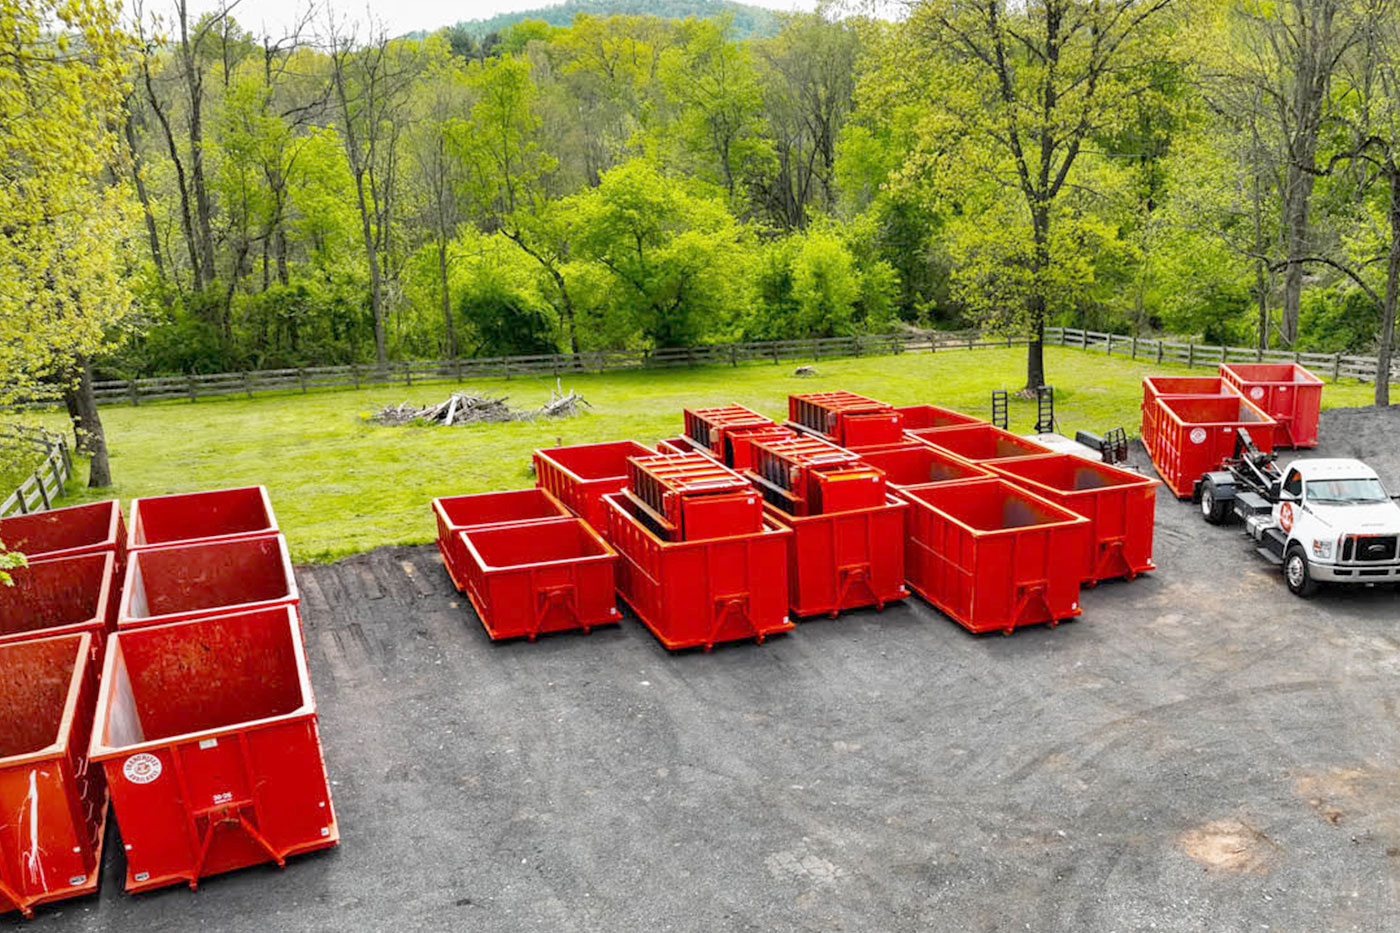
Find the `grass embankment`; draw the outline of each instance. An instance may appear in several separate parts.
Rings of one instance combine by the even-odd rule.
[[[794,363],[575,375],[565,381],[592,403],[592,411],[575,419],[461,427],[382,427],[364,422],[363,416],[380,406],[407,400],[423,404],[444,400],[453,387],[443,384],[265,397],[106,408],[103,413],[117,485],[100,497],[80,493],[74,499],[140,496],[258,484],[267,485],[297,561],[328,560],[391,543],[423,543],[434,537],[428,502],[436,496],[531,486],[530,453],[536,447],[632,438],[647,442],[682,433],[682,409],[736,402],[782,420],[788,392],[846,389],[898,404],[936,403],[987,416],[992,390],[1024,385],[1024,348],[820,361],[816,378],[794,378]],[[1134,435],[1139,421],[1140,379],[1145,373],[1180,370],[1070,349],[1046,349],[1061,430],[1125,428]],[[467,387],[489,394],[508,394],[515,405],[532,408],[547,400],[553,377],[475,380]],[[1329,407],[1369,403],[1370,386],[1328,386],[1323,399]],[[1012,399],[1011,428],[1028,432],[1036,418],[1034,402]],[[45,418],[60,428],[62,417],[53,412]]]

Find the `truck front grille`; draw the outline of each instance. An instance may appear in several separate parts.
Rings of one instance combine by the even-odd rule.
[[[1342,551],[1342,560],[1368,563],[1392,561],[1396,559],[1400,539],[1395,536],[1350,536],[1345,540]]]

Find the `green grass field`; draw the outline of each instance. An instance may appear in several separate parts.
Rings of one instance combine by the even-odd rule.
[[[297,561],[324,561],[391,543],[427,543],[435,535],[428,504],[433,497],[533,485],[529,454],[536,447],[630,438],[648,442],[682,433],[682,409],[736,402],[782,419],[788,392],[843,388],[899,404],[936,403],[987,416],[991,390],[1024,385],[1024,348],[821,361],[815,378],[793,377],[794,363],[578,375],[566,381],[594,407],[576,419],[462,427],[380,427],[363,420],[376,407],[406,400],[425,405],[445,399],[453,387],[445,384],[222,400],[106,408],[103,412],[117,486],[98,497],[79,492],[70,501],[117,496],[122,498],[257,484],[266,485]],[[1049,381],[1056,386],[1057,415],[1064,432],[1124,427],[1136,434],[1142,374],[1178,370],[1070,349],[1046,350]],[[552,377],[472,381],[464,387],[486,393],[509,395],[514,406],[536,407],[548,398]],[[1327,406],[1368,405],[1372,389],[1363,385],[1329,385],[1323,396]],[[1034,402],[1012,399],[1011,428],[1028,432],[1035,418]],[[65,428],[63,417],[55,411],[43,417],[50,427]]]

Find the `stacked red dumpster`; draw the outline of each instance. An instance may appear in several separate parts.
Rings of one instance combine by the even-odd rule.
[[[790,436],[793,431],[768,418],[740,405],[700,409],[685,409],[684,414],[686,437],[709,450],[714,457],[736,470],[746,470],[752,463],[751,443],[758,439]]]
[[[1308,448],[1317,446],[1323,381],[1297,363],[1221,363],[1220,377],[1232,388],[1276,421],[1274,443],[1275,447]]]
[[[904,429],[904,416],[891,405],[845,391],[827,392],[789,395],[789,422],[795,426],[820,435],[835,444],[855,450],[863,448],[894,445],[901,442]]]
[[[629,488],[624,491],[634,513],[659,537],[667,542],[758,533],[763,527],[762,499],[743,477],[701,454],[678,454],[629,459]]]
[[[1161,407],[1156,403],[1159,398],[1194,397],[1226,397],[1234,394],[1228,384],[1220,377],[1198,376],[1149,376],[1143,378],[1143,397],[1141,409],[1141,440],[1150,457],[1154,452],[1159,420],[1163,417]]]

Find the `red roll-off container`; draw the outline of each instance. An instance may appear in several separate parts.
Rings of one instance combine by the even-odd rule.
[[[119,500],[101,502],[56,509],[0,519],[0,541],[11,551],[25,554],[30,562],[63,558],[110,551],[116,556],[116,569],[119,575],[124,566],[126,551],[126,533]]]
[[[177,544],[205,543],[275,535],[279,530],[266,488],[262,486],[249,487],[133,499],[128,530],[128,549],[133,550]]]
[[[1246,399],[1239,397],[1178,397],[1162,396],[1155,403],[1160,408],[1155,442],[1151,452],[1153,462],[1165,483],[1179,498],[1190,498],[1195,483],[1204,473],[1220,468],[1224,460],[1234,455],[1238,429],[1245,429],[1258,449],[1265,453],[1273,451],[1276,422]]]
[[[760,533],[693,541],[665,542],[638,521],[625,495],[604,496],[610,522],[610,541],[619,553],[617,588],[620,595],[666,648],[673,650],[692,647],[712,648],[716,643],[752,638],[761,643],[768,635],[793,629],[788,613],[787,541],[793,532],[769,522]]]
[[[1081,614],[1078,599],[1089,520],[1003,480],[989,480],[906,488],[900,493],[910,504],[906,578],[910,587],[972,632],[1001,631],[1008,634],[1017,627],[1042,623],[1054,624]]]
[[[1317,446],[1323,381],[1297,363],[1221,363],[1220,376],[1243,396],[1276,420],[1275,447],[1309,448]]]
[[[723,458],[725,434],[733,430],[776,427],[774,420],[742,406],[732,405],[728,406],[684,410],[685,435],[697,443],[704,446],[717,455]]]
[[[99,882],[108,798],[101,766],[89,767],[88,748],[98,687],[98,674],[90,633],[0,644],[0,914],[17,910],[29,918],[37,905],[96,892]]]
[[[845,391],[794,394],[789,396],[789,418],[792,423],[823,435],[836,444],[850,448],[884,446],[899,443],[904,427],[903,416],[889,404]]]
[[[494,640],[524,637],[533,641],[541,634],[576,629],[588,632],[595,626],[615,623],[622,618],[615,605],[615,571],[618,554],[584,521],[572,517],[550,521],[471,528],[455,533],[464,556],[465,590],[489,636]]]
[[[465,593],[468,556],[457,533],[468,528],[536,523],[573,517],[572,513],[545,489],[534,487],[525,489],[437,498],[433,500],[432,508],[437,528],[437,544],[450,577],[458,590]]]
[[[894,409],[903,416],[905,433],[933,431],[945,428],[989,423],[988,420],[936,405],[922,404],[921,405],[899,406]]]
[[[947,452],[922,443],[913,443],[908,445],[866,450],[861,452],[862,461],[883,472],[890,487],[897,489],[907,486],[922,485],[990,478],[993,474],[986,469]]]
[[[1213,396],[1224,397],[1238,395],[1225,380],[1217,376],[1145,376],[1142,381],[1143,387],[1143,397],[1141,411],[1141,439],[1150,456],[1154,446],[1161,409],[1155,403],[1159,397]]]
[[[1068,454],[1055,454],[1045,457],[1010,460],[993,465],[992,469],[1005,478],[1052,502],[1086,518],[1090,522],[1083,574],[1083,582],[1090,583],[1121,577],[1131,579],[1138,574],[1156,569],[1152,559],[1157,481],[1130,471]]]
[[[635,497],[638,516],[661,537],[667,540],[684,540],[759,532],[763,525],[762,498],[744,477],[703,454],[693,453],[629,459],[629,496]]]
[[[742,471],[753,466],[754,460],[753,444],[773,440],[781,440],[798,436],[798,432],[787,426],[777,424],[768,427],[758,428],[745,428],[727,431],[724,437],[724,447],[722,458],[725,464],[736,470]]]
[[[698,443],[692,439],[683,435],[659,440],[655,446],[658,453],[669,455],[686,454],[697,454],[710,457],[718,462],[718,458],[709,448]]]
[[[135,892],[184,882],[195,888],[203,877],[270,861],[282,866],[290,856],[338,844],[339,836],[318,735],[316,711],[296,614],[290,607],[282,607],[123,631],[114,636],[106,654],[91,744],[91,760],[104,768],[126,852],[126,891]]]
[[[905,501],[889,498],[884,506],[808,516],[794,516],[768,504],[767,513],[772,522],[793,532],[787,545],[788,592],[789,606],[794,616],[836,615],[845,610],[873,605],[882,610],[885,604],[909,596],[904,584],[905,562]]]
[[[56,636],[88,633],[92,636],[91,647],[95,654],[100,654],[107,635],[117,625],[119,601],[116,586],[114,553],[104,552],[42,561],[8,571],[14,586],[0,586],[0,645]]]
[[[989,424],[978,424],[942,429],[932,434],[916,435],[920,441],[972,463],[980,464],[1019,457],[1044,455],[1053,452],[1047,447]]]
[[[654,451],[635,441],[629,440],[537,450],[533,454],[537,485],[549,491],[577,516],[590,523],[604,538],[608,537],[608,516],[601,500],[603,495],[624,490],[628,480],[627,458],[651,456]]]
[[[281,536],[239,539],[204,544],[184,545],[131,551],[118,622],[119,630],[277,606],[298,606],[299,594],[285,538]]]

